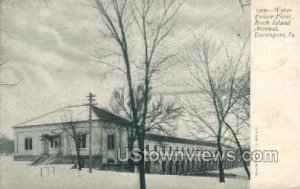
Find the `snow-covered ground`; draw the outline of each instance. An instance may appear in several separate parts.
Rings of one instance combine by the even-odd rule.
[[[28,166],[29,162],[13,162],[11,157],[0,157],[0,188],[3,189],[97,189],[101,188],[110,189],[134,189],[139,187],[138,180],[138,174],[132,173],[127,173],[93,170],[92,174],[88,174],[88,169],[84,169],[81,171],[70,169],[71,165],[55,165],[55,175],[51,167],[48,174],[47,166]],[[249,188],[249,181],[242,179],[226,179],[226,184],[220,184],[217,177],[180,176],[162,175],[156,175],[152,174],[150,175],[146,175],[147,189],[194,189],[244,189]],[[43,167],[43,176],[40,176],[40,171]]]
[[[234,175],[232,174],[236,175],[237,178],[243,178],[247,179],[248,178],[246,173],[243,167],[238,167],[240,168],[226,169],[224,171],[225,174]],[[218,170],[213,170],[215,171],[211,171],[208,173],[214,173],[218,174]],[[248,167],[249,169],[251,168],[249,167]]]

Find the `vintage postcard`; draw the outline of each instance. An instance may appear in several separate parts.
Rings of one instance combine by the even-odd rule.
[[[115,189],[262,189],[300,189],[300,147],[299,142],[300,116],[300,63],[299,51],[300,41],[300,0],[78,0],[0,0],[0,189],[94,189],[98,188]]]

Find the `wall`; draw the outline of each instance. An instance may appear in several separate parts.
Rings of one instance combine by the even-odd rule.
[[[117,149],[120,148],[122,149],[122,152],[126,152],[123,150],[128,146],[127,137],[127,133],[125,128],[111,124],[103,124],[102,140],[98,140],[102,142],[101,149],[101,153],[103,157],[103,163],[107,163],[108,161],[108,159],[113,159],[116,163],[118,162],[117,153]],[[114,149],[108,149],[107,140],[108,142],[108,135],[113,135],[115,136]]]
[[[64,132],[62,124],[50,124],[48,125],[40,125],[34,126],[18,127],[14,128],[15,132],[15,156],[38,156],[43,154],[44,150],[44,142],[41,136],[45,134],[54,135],[58,134],[61,135],[61,146],[60,155],[67,157],[71,157],[76,155],[76,150],[74,141],[71,136],[66,132]],[[107,163],[109,159],[114,159],[115,162],[118,162],[117,155],[117,148],[125,149],[127,146],[127,136],[126,129],[122,127],[111,124],[105,123],[98,121],[92,121],[92,152],[93,156],[101,156],[101,163]],[[78,127],[77,132],[86,133],[86,148],[81,148],[80,154],[84,156],[88,156],[89,152],[89,124],[86,120],[86,122],[78,122],[76,126]],[[115,137],[115,149],[108,149],[107,145],[108,135],[113,134]],[[33,141],[33,146],[32,150],[25,150],[25,138],[31,137]],[[54,155],[58,153],[58,149],[50,149],[50,142],[47,141],[49,146],[49,155]]]
[[[37,156],[43,154],[44,150],[44,143],[42,139],[42,135],[47,134],[51,135],[60,134],[61,136],[61,155],[76,155],[75,145],[72,137],[62,130],[62,124],[48,124],[50,125],[27,126],[14,128],[15,132],[15,144],[14,149],[15,147],[14,155],[31,156]],[[100,139],[98,133],[101,133],[101,126],[99,121],[93,121],[92,124],[93,132],[92,143],[92,147],[93,154],[100,154],[100,148],[98,140]],[[81,122],[77,124],[78,128],[77,131],[83,133],[87,133],[86,140],[86,148],[81,149],[81,155],[88,155],[89,135],[88,122]],[[30,138],[28,137],[32,138],[32,150],[25,150],[25,138]],[[49,153],[54,154],[59,149],[51,149],[49,144]]]

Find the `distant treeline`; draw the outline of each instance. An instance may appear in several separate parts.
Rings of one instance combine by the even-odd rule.
[[[0,134],[0,155],[7,154],[5,155],[12,154],[14,153],[14,141],[8,138],[7,137]]]

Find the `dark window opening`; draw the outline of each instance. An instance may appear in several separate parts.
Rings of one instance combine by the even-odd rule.
[[[108,135],[107,145],[108,149],[114,149],[115,147],[115,136],[113,135]]]
[[[25,138],[25,150],[32,150],[32,138]]]
[[[50,140],[50,148],[57,148],[58,145],[58,141],[56,140]]]
[[[80,135],[80,148],[86,148],[86,135]]]
[[[115,163],[114,159],[108,159],[108,164],[114,164]]]

